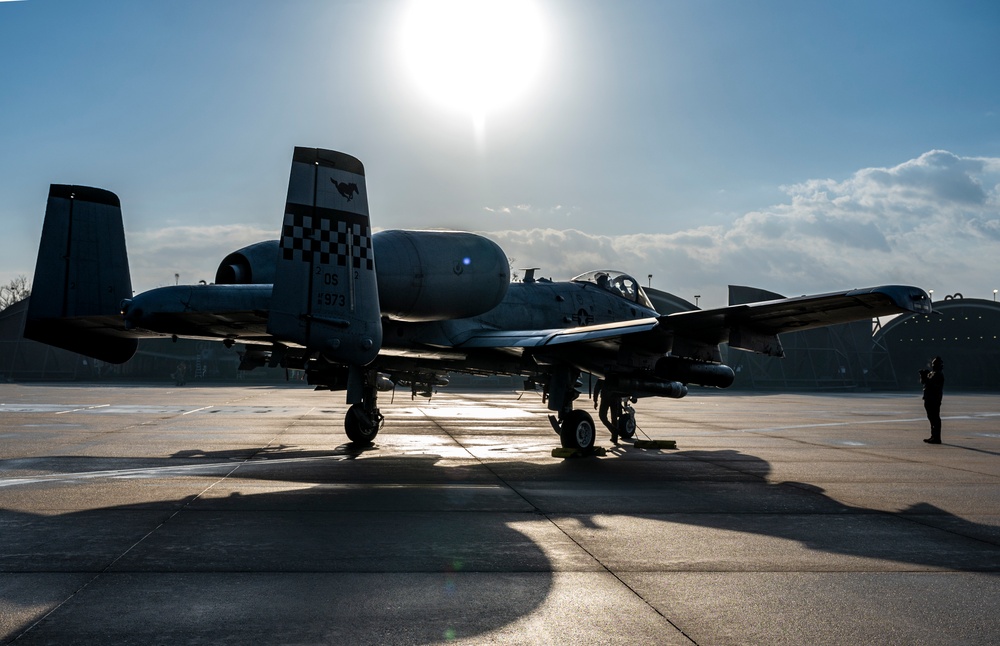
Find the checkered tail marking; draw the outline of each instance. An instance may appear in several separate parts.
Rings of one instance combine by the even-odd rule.
[[[318,208],[298,209],[292,204],[288,204],[280,244],[283,259],[313,264],[346,266],[373,270],[373,261],[370,226],[366,217],[342,211]]]

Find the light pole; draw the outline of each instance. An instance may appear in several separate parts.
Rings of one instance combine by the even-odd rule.
[[[651,288],[651,284],[652,274],[649,274],[648,277],[648,287]]]
[[[699,305],[699,300],[701,296],[702,295],[694,295],[694,296],[696,303],[695,303],[697,308]]]
[[[993,291],[993,301],[996,302],[997,300],[997,295],[998,291],[999,290],[995,289]]]

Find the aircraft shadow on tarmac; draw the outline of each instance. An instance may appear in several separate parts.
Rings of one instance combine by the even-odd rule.
[[[22,487],[61,486],[69,496],[79,479],[0,487],[0,573],[76,573],[90,585],[59,608],[52,619],[90,616],[98,594],[112,597],[132,640],[148,635],[162,641],[174,630],[193,634],[213,624],[260,642],[263,634],[283,642],[330,640],[337,637],[417,643],[484,634],[528,616],[545,601],[554,584],[554,565],[543,546],[514,526],[524,521],[548,525],[572,518],[584,530],[599,531],[610,515],[786,539],[827,554],[883,559],[930,569],[996,573],[1000,568],[994,528],[972,523],[925,503],[892,513],[842,504],[811,484],[767,482],[768,462],[737,451],[685,451],[647,455],[629,447],[615,456],[550,463],[511,460],[453,461],[433,456],[377,456],[343,447],[332,451],[297,451],[286,448],[247,460],[247,451],[183,451],[168,459],[131,460],[67,457],[50,459],[59,464],[58,473],[110,472],[106,480],[88,480],[88,487],[119,487],[132,493],[134,503],[57,515],[25,513],[2,508]],[[71,595],[64,590],[40,600],[37,586],[3,585],[0,577],[0,604],[16,608],[58,603]],[[217,479],[221,473],[227,478],[196,495],[158,497],[157,492],[176,492],[187,478]],[[243,600],[215,613],[208,611],[221,598]],[[110,585],[104,575],[122,574],[132,585]],[[17,467],[12,460],[0,463],[0,474]],[[142,480],[156,477],[154,486],[144,492]],[[669,554],[671,545],[646,546]],[[403,638],[390,631],[406,626]],[[565,539],[559,530],[545,535]]]

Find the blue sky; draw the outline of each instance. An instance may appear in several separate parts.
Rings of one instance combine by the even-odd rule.
[[[291,150],[295,145],[336,148],[364,161],[375,228],[456,228],[484,232],[502,245],[517,266],[541,266],[541,275],[563,278],[604,266],[627,271],[688,299],[701,293],[703,306],[724,305],[726,284],[748,284],[790,295],[897,282],[989,299],[1000,282],[1000,4],[993,2],[647,1],[541,0],[535,1],[543,53],[524,73],[529,84],[507,105],[487,113],[478,132],[469,113],[431,98],[408,70],[400,44],[408,0],[366,2],[181,0],[167,2],[23,0],[0,5],[0,224],[0,283],[32,271],[49,183],[86,184],[115,191],[122,200],[135,288],[212,279],[218,261],[235,247],[275,236],[282,215]]]

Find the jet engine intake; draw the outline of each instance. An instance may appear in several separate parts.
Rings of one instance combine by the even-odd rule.
[[[732,384],[735,378],[735,374],[731,367],[724,364],[700,362],[687,360],[674,357],[664,357],[657,361],[654,371],[657,377],[686,384],[694,384],[708,387],[727,388]]]
[[[256,243],[240,249],[231,253],[225,257],[219,266],[215,279],[215,284],[270,284],[274,282],[275,272],[279,249],[279,243],[276,239]]]
[[[405,321],[430,321],[477,316],[495,308],[503,299],[509,286],[510,270],[506,255],[496,243],[479,235],[463,232],[388,230],[375,233],[372,237],[380,307],[383,316]]]

